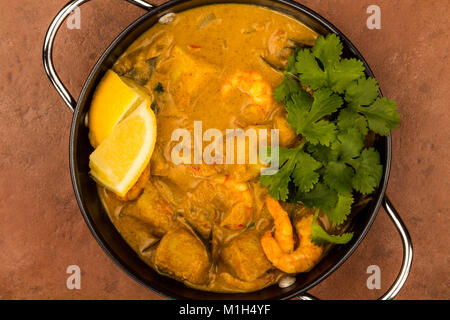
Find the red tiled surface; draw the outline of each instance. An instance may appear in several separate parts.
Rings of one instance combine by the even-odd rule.
[[[24,0],[4,3],[0,15],[0,170],[0,299],[156,299],[160,297],[136,283],[108,258],[91,235],[80,214],[73,193],[69,173],[68,154],[69,128],[72,116],[45,76],[41,61],[41,50],[44,34],[51,20],[67,0],[36,1]],[[450,113],[448,104],[450,96],[449,38],[448,23],[450,17],[449,2],[445,0],[414,1],[366,0],[301,0],[304,4],[317,11],[341,29],[361,51],[371,66],[384,93],[398,102],[402,118],[401,126],[393,134],[393,159],[388,194],[408,226],[414,242],[415,256],[411,274],[398,299],[450,299],[449,276],[449,153]],[[381,211],[367,237],[349,260],[330,277],[310,292],[324,299],[341,298],[374,299],[390,286],[400,266],[401,254],[401,241],[385,213]],[[55,52],[56,67],[71,92],[77,96],[89,71],[106,46],[124,27],[143,14],[142,10],[119,0],[94,0],[81,9],[81,30],[62,29],[57,38]],[[82,289],[70,291],[66,287],[66,267],[74,263],[82,268]],[[371,4],[379,4],[382,14],[382,30],[366,29],[366,8]],[[373,264],[381,266],[382,290],[368,290],[366,286],[366,268]]]

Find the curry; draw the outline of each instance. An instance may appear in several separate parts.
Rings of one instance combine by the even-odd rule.
[[[288,275],[309,271],[324,255],[325,247],[314,245],[310,239],[313,212],[298,204],[280,203],[269,196],[267,189],[258,180],[263,164],[187,163],[173,164],[172,151],[176,142],[172,138],[173,131],[180,128],[193,132],[195,121],[201,121],[203,131],[214,128],[224,132],[231,128],[279,129],[279,146],[290,147],[298,145],[301,139],[287,123],[284,105],[273,100],[273,89],[280,84],[287,61],[295,46],[313,46],[318,34],[293,18],[262,7],[237,4],[220,4],[201,7],[165,17],[133,43],[116,62],[113,69],[117,74],[135,83],[152,97],[152,109],[156,115],[157,129],[156,143],[150,162],[132,189],[124,196],[119,196],[99,185],[98,192],[110,219],[124,239],[145,262],[159,273],[183,282],[188,286],[202,290],[217,292],[251,292],[275,284]]]

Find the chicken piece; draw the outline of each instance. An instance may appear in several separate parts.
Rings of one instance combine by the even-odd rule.
[[[221,254],[222,261],[231,268],[234,274],[240,279],[246,281],[252,281],[258,278],[271,268],[271,265],[269,261],[266,257],[261,246],[260,241],[259,233],[255,231],[251,230],[243,233],[232,240],[223,250]]]
[[[178,46],[174,46],[168,59],[162,63],[158,71],[169,75],[170,80],[174,86],[173,90],[181,90],[189,95],[193,95],[210,76],[217,74],[218,68],[208,63],[195,58],[188,54]]]
[[[215,217],[215,209],[213,205],[213,200],[215,195],[213,186],[208,181],[203,181],[196,187],[192,193],[190,193],[184,207],[183,215],[187,222],[205,239],[209,238],[211,232],[213,221]]]
[[[184,202],[186,195],[184,191],[175,183],[164,177],[154,177],[152,180],[153,184],[158,191],[160,195],[172,205],[176,208]]]
[[[206,248],[200,240],[191,232],[185,228],[181,227],[169,231],[161,240],[156,251],[155,258],[155,266],[161,271],[182,280],[185,280],[193,284],[205,284],[208,280],[208,274],[211,264]]]
[[[231,230],[240,230],[244,228],[248,225],[252,215],[253,208],[247,206],[244,202],[239,202],[234,204],[232,208],[226,212],[225,212],[222,220],[220,225],[227,228]]]
[[[160,146],[156,145],[151,158],[150,163],[151,171],[153,176],[167,176],[170,168],[168,163],[164,156]]]
[[[175,215],[169,203],[160,195],[158,191],[152,183],[148,183],[145,188],[143,193],[136,202],[124,208],[123,213],[126,215],[133,216],[147,223],[152,228],[154,236],[161,236],[168,232],[174,223]]]

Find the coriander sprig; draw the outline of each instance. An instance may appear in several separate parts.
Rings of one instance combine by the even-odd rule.
[[[334,225],[342,224],[350,213],[354,200],[353,193],[370,194],[379,185],[383,171],[378,150],[365,147],[365,136],[371,131],[380,135],[386,135],[399,124],[399,115],[396,103],[388,98],[379,98],[379,86],[374,78],[366,78],[364,65],[360,60],[341,58],[343,46],[337,35],[331,34],[325,37],[320,35],[311,49],[296,49],[288,61],[283,80],[274,91],[274,99],[285,104],[288,122],[297,133],[303,137],[303,143],[295,148],[279,148],[280,169],[271,175],[260,176],[260,182],[269,189],[269,195],[278,200],[300,202],[307,207],[323,210]],[[312,238],[318,245],[325,242],[344,243],[350,241],[352,234],[348,233],[342,236],[329,235],[316,223],[317,211],[312,230]]]

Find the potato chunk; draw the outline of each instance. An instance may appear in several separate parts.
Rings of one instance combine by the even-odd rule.
[[[207,251],[202,242],[191,232],[183,227],[170,230],[161,240],[156,251],[155,258],[155,264],[158,269],[180,279],[188,281],[194,284],[204,284],[208,279],[208,274],[211,264]]]
[[[255,231],[247,231],[233,239],[223,250],[221,256],[223,262],[228,265],[239,279],[246,281],[252,281],[258,278],[271,268],[271,264],[267,259],[261,247],[259,234]]]
[[[131,216],[122,216],[116,226],[123,237],[130,246],[135,250],[143,254],[147,249],[151,247],[159,241],[159,238],[153,236],[150,228],[143,221]]]

